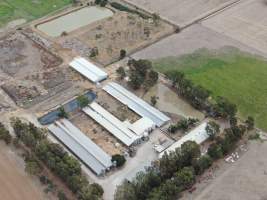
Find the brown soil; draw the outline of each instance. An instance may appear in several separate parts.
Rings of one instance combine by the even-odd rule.
[[[107,153],[112,156],[112,155],[117,154],[122,154],[126,151],[126,147],[125,147],[114,137],[107,131],[93,120],[94,119],[89,118],[86,114],[80,112],[73,117],[71,119],[72,123],[73,123],[85,134],[94,142]]]
[[[142,18],[137,15],[118,11],[117,9],[113,16],[103,20],[94,23],[79,29],[70,33],[69,36],[59,38],[59,41],[63,46],[76,49],[81,55],[88,56],[88,48],[85,47],[85,45],[91,48],[97,48],[99,53],[96,57],[92,58],[96,61],[106,66],[109,63],[118,59],[120,55],[120,50],[123,49],[128,53],[130,53],[138,49],[140,49],[148,44],[152,43],[158,39],[173,32],[173,27],[170,25],[161,21],[156,25],[153,22],[153,20],[146,20]],[[87,52],[82,53],[83,50]],[[80,43],[82,45],[77,45]]]
[[[71,86],[69,82],[68,82],[63,70],[57,67],[62,63],[62,60],[21,33],[17,32],[15,33],[11,33],[0,39],[0,77],[2,81],[1,86],[6,92],[18,105],[23,106],[40,102],[45,98],[57,93]]]
[[[0,198],[4,200],[23,200],[21,199],[30,200],[41,200],[50,199],[52,198],[45,197],[44,192],[43,194],[42,188],[38,180],[35,180],[24,172],[24,163],[22,159],[16,156],[16,154],[9,149],[6,145],[1,142],[0,145],[0,181],[1,185],[0,190]]]

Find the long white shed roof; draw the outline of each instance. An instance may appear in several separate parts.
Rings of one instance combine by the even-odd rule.
[[[175,151],[176,148],[180,148],[182,144],[188,141],[194,141],[198,144],[200,144],[209,138],[209,136],[206,131],[207,122],[205,122],[203,123],[194,129],[179,140],[166,149],[166,150],[159,154],[160,159],[164,154],[166,152],[167,154],[173,151]]]
[[[95,102],[94,102],[89,105],[89,107],[84,107],[83,111],[101,125],[117,138],[123,143],[127,146],[129,146],[139,139],[139,137],[137,136],[131,131],[118,119],[106,110],[101,106]]]
[[[99,82],[107,78],[108,77],[107,73],[102,70],[98,67],[92,63],[81,57],[75,57],[73,61],[69,63],[70,67],[71,67],[87,78],[91,81],[95,83]]]
[[[111,82],[104,86],[103,89],[112,96],[117,99],[121,102],[126,105],[135,112],[143,117],[146,117],[150,119],[159,127],[163,125],[166,122],[170,120],[170,118],[165,115],[161,112],[150,105],[143,100],[138,97],[117,83]]]
[[[49,126],[48,129],[63,143],[78,157],[92,170],[98,175],[99,175],[103,173],[109,168],[112,166],[111,157],[106,153],[97,145],[91,140],[86,136],[76,127],[69,121],[66,119],[62,119],[58,121],[57,121]]]

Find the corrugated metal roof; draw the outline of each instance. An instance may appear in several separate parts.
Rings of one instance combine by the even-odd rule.
[[[179,140],[166,149],[166,150],[159,154],[159,157],[162,157],[166,151],[166,153],[168,153],[172,151],[175,151],[176,148],[180,148],[182,144],[188,141],[194,141],[198,144],[200,144],[209,138],[209,136],[206,131],[207,122],[205,122],[203,123],[187,134]]]
[[[94,102],[89,105],[91,107],[87,107],[83,109],[83,111],[97,122],[106,129],[123,143],[127,146],[129,146],[135,142],[140,138],[137,136],[132,132],[118,119],[98,104]]]
[[[170,118],[165,115],[161,112],[150,105],[129,91],[118,84],[113,82],[111,82],[104,86],[103,89],[112,96],[117,99],[121,102],[126,105],[135,112],[143,117],[146,117],[150,119],[159,127],[163,125],[166,122],[170,120]]]
[[[107,73],[102,70],[95,65],[91,63],[85,59],[81,57],[77,57],[70,63],[69,64],[71,67],[93,82],[96,83],[101,81],[107,78]]]
[[[152,130],[156,127],[155,123],[150,119],[146,117],[144,117],[129,125],[128,128],[133,131],[136,135],[140,135],[140,136],[144,135],[144,133]]]
[[[98,146],[86,136],[76,127],[69,121],[66,119],[61,119],[48,127],[49,130],[63,143],[78,157],[91,169],[98,175],[102,174],[103,173],[109,168],[112,166],[111,157],[106,153]]]

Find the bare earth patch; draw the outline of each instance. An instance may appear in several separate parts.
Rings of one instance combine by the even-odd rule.
[[[71,87],[63,70],[58,67],[62,62],[62,60],[21,33],[17,32],[15,33],[11,33],[4,37],[0,38],[0,72],[1,86],[4,91],[20,106],[26,107],[30,105],[35,104],[58,93],[64,89]]]
[[[188,23],[189,22],[203,14],[223,4],[232,1],[230,0],[128,0],[128,1],[133,3],[138,6],[159,14],[163,17],[174,22],[179,25]]]
[[[5,145],[1,141],[0,146],[0,181],[1,185],[0,190],[0,198],[4,200],[23,200],[21,199],[30,200],[42,200],[49,199],[45,197],[39,182],[35,180],[28,175],[24,171],[24,161],[20,158]]]
[[[246,52],[263,56],[267,56],[267,54],[262,53],[259,51],[240,42],[226,36],[218,33],[214,31],[199,24],[196,24],[190,27],[189,27],[178,34],[175,34],[164,39],[155,44],[152,45],[134,54],[132,57],[139,59],[143,58],[146,59],[155,59],[167,57],[172,56],[178,56],[186,54],[192,53],[196,50],[201,48],[214,49],[219,49],[225,46],[230,46],[238,48]]]
[[[215,16],[213,16],[209,19],[203,22],[203,25],[219,33],[221,33],[254,48],[266,54],[267,54],[267,6],[266,1],[262,0],[247,0]]]

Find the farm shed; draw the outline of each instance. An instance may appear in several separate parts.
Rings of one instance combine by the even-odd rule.
[[[81,57],[75,57],[73,61],[69,63],[70,67],[77,71],[85,77],[87,78],[94,83],[96,83],[100,82],[104,80],[108,77],[107,73],[102,70],[98,67],[92,63]]]
[[[72,123],[66,119],[62,119],[48,126],[49,131],[53,133],[55,136],[57,138],[74,154],[87,166],[97,175],[100,175],[104,173],[112,166],[111,157],[106,153],[98,146],[86,136],[76,127]]]
[[[104,86],[103,89],[104,90],[119,101],[127,106],[132,110],[141,116],[144,117],[151,119],[157,126],[158,127],[160,127],[170,120],[170,118],[165,115],[158,110],[153,107],[123,87],[116,83],[112,82]]]
[[[106,110],[101,106],[95,102],[93,102],[87,107],[83,109],[84,112],[107,130],[124,144],[127,146],[129,146],[137,142],[141,139],[140,138],[127,128],[123,122],[122,122]]]
[[[168,153],[174,151],[175,151],[176,148],[180,148],[182,144],[188,141],[194,141],[198,144],[200,144],[205,141],[209,138],[209,136],[206,131],[207,122],[205,122],[203,123],[194,129],[179,140],[166,149],[166,150],[159,154],[160,159],[164,154],[165,152]]]
[[[131,124],[129,122],[128,128],[132,131],[137,135],[140,136],[144,136],[154,130],[156,126],[154,122],[148,118],[144,117]]]

